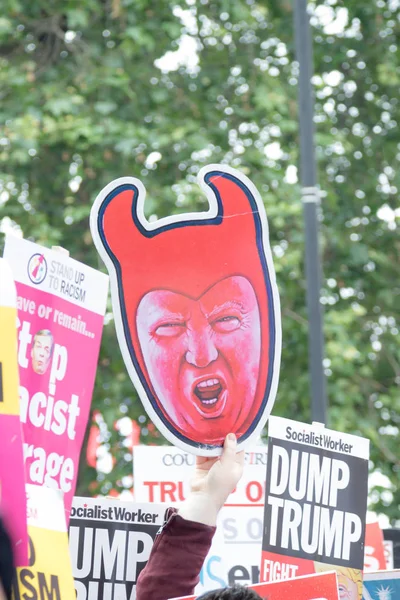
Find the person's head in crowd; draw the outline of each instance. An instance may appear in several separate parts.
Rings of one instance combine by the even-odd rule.
[[[14,560],[11,540],[2,520],[0,518],[0,600],[11,600],[12,590],[12,585],[14,574]]]
[[[46,372],[49,366],[54,347],[54,339],[50,330],[46,329],[42,329],[34,335],[32,349],[31,351],[32,367],[35,373],[42,375]]]
[[[246,587],[237,585],[231,588],[227,588],[211,591],[199,596],[197,600],[263,600],[255,591],[250,589]]]

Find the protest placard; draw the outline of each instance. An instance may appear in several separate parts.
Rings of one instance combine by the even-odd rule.
[[[374,521],[366,524],[365,544],[364,553],[364,572],[370,571],[385,570],[387,567],[385,554],[383,533],[378,521]]]
[[[29,564],[25,567],[18,568],[13,587],[13,600],[75,600],[75,594],[68,548],[68,539],[62,493],[58,490],[27,484],[27,495],[29,546]]]
[[[10,267],[4,259],[0,258],[0,406],[0,512],[11,538],[14,552],[14,556],[16,567],[26,565],[28,560],[28,540],[26,514],[25,470],[24,465],[22,431],[19,413],[17,345],[17,338],[16,321],[17,317],[16,300],[16,290]]]
[[[400,569],[400,528],[388,528],[383,530],[384,540],[387,569]]]
[[[366,439],[326,429],[319,425],[310,425],[276,417],[270,418],[266,484],[261,581],[273,581],[336,568],[341,586],[346,588],[350,600],[361,600],[367,494],[369,443]]]
[[[384,540],[384,545],[385,563],[386,567],[384,567],[388,570],[393,570],[394,568],[394,558],[393,545],[393,541],[391,540]]]
[[[336,572],[329,572],[321,574],[313,574],[284,581],[255,584],[248,587],[255,591],[260,596],[266,600],[339,600],[338,589],[338,585]],[[195,600],[196,596],[187,596],[185,597],[170,599],[173,600]]]
[[[363,600],[399,600],[400,596],[400,570],[394,570],[390,571],[381,571],[373,573],[372,572],[364,574],[363,590]]]
[[[28,241],[7,235],[4,254],[12,269],[17,288],[18,328],[18,358],[20,378],[19,396],[24,438],[24,451],[27,482],[63,490],[66,509],[70,506],[75,489],[79,456],[89,412],[100,344],[107,297],[108,277],[70,258],[65,254],[44,248]]]
[[[244,453],[246,465],[244,474],[235,491],[229,497],[218,518],[217,533],[200,575],[200,583],[197,589],[197,593],[237,583],[246,584],[259,582],[259,568],[261,556],[262,525],[263,515],[265,478],[267,455],[265,446],[258,446]],[[193,455],[175,447],[165,446],[135,446],[134,451],[134,492],[136,501],[164,502],[171,506],[179,506],[188,493],[196,459]]]
[[[121,502],[117,500],[101,498],[84,498],[74,497],[71,509],[69,532],[70,552],[77,596],[77,600],[134,600],[136,596],[136,582],[149,557],[155,536],[163,522],[166,507],[159,504]]]
[[[208,199],[209,211],[174,215],[150,222],[144,216],[145,189],[139,180],[129,177],[117,179],[103,189],[92,207],[90,223],[95,245],[110,274],[114,316],[119,343],[128,372],[151,419],[170,442],[197,455],[219,456],[225,436],[231,432],[237,434],[239,450],[254,443],[263,428],[274,403],[279,375],[281,344],[280,304],[269,241],[267,217],[261,197],[252,182],[242,173],[225,165],[210,165],[199,171],[199,184]]]

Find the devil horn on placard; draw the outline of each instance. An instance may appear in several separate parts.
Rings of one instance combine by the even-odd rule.
[[[208,172],[204,178],[205,183],[210,187],[219,199],[222,207],[224,217],[251,213],[257,210],[257,204],[253,193],[249,187],[239,174],[236,175],[230,172],[220,171],[216,169]]]
[[[96,201],[92,211],[91,220],[91,228],[97,230],[102,245],[118,257],[122,253],[132,247],[139,238],[143,239],[142,232],[143,227],[139,220],[138,213],[139,204],[143,206],[145,191],[140,181],[132,179],[130,181],[126,179],[117,180],[103,190]]]

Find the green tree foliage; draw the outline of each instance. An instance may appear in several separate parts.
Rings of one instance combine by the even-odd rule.
[[[5,0],[0,21],[1,120],[4,124],[0,138],[1,181],[0,210],[1,228],[20,227],[25,236],[45,245],[57,244],[68,248],[73,257],[99,268],[88,226],[89,211],[96,194],[109,180],[126,174],[140,177],[148,189],[147,216],[154,218],[183,211],[204,209],[205,201],[195,182],[197,170],[207,162],[226,162],[250,175],[262,194],[267,211],[283,312],[283,355],[280,385],[274,414],[310,421],[304,269],[304,234],[297,172],[298,154],[297,91],[298,64],[294,61],[292,7],[287,0],[259,2],[252,0],[158,0],[87,0],[53,3],[46,0]],[[366,436],[371,439],[371,467],[390,478],[391,489],[377,488],[371,496],[373,508],[395,520],[400,499],[398,442],[400,411],[400,302],[399,235],[400,139],[399,62],[400,6],[395,0],[327,1],[310,5],[314,38],[317,158],[322,197],[322,250],[324,275],[321,301],[325,305],[326,371],[330,406],[329,423],[333,428]],[[122,364],[111,314],[107,316],[93,404],[103,415],[102,440],[115,459],[112,473],[98,475],[82,461],[79,493],[106,493],[113,487],[121,491],[131,471],[131,455],[113,424],[120,416],[141,417],[142,441],[163,442],[148,422]]]

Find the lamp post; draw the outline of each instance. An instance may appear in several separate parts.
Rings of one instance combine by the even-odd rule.
[[[320,301],[321,275],[321,267],[319,247],[319,228],[318,217],[320,197],[317,181],[314,141],[314,102],[311,78],[313,73],[313,61],[311,31],[307,9],[307,0],[294,0],[294,22],[296,53],[297,60],[299,64],[299,81],[298,85],[299,107],[300,153],[300,172],[305,233],[305,262],[307,293],[307,303],[309,330],[309,362],[311,393],[312,420],[327,424],[327,404],[326,383],[323,365],[324,351],[324,343],[322,323],[322,309]]]

